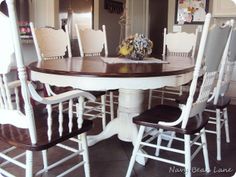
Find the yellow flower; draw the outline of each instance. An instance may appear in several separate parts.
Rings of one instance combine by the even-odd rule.
[[[126,56],[130,54],[133,49],[133,46],[128,47],[127,45],[124,45],[120,48],[119,53],[120,54],[124,56]]]

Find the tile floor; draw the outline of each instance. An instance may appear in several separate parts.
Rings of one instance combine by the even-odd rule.
[[[90,156],[91,177],[125,177],[126,172],[133,147],[131,143],[119,141],[117,137],[115,136],[111,138],[98,143],[95,145],[89,148]],[[232,176],[236,169],[236,121],[235,117],[236,113],[236,105],[231,105],[229,108],[229,115],[230,129],[231,143],[225,143],[224,132],[222,132],[222,160],[217,162],[216,157],[216,150],[215,135],[207,135],[209,154],[210,164],[212,172],[210,174],[206,174],[201,170],[204,170],[203,159],[201,153],[192,161],[193,173],[193,177],[205,176],[206,177],[228,177]],[[148,160],[148,162],[145,167],[140,165],[136,163],[133,172],[132,177],[180,177],[185,175],[180,172],[174,171],[180,169],[179,167],[152,160]],[[41,176],[46,177],[55,177],[58,171],[62,171],[66,166],[71,164],[67,164],[53,170]],[[56,148],[49,150],[49,156],[54,158],[54,159],[66,154]],[[40,153],[36,153],[34,168],[38,169],[42,167],[41,155]],[[96,119],[94,129],[88,133],[93,134],[98,133],[101,129],[100,121]],[[83,169],[78,169],[67,177],[84,177],[83,173]],[[16,169],[15,167],[9,166],[9,168],[16,173],[18,177],[23,177],[24,175],[23,171]],[[171,154],[163,152],[160,154],[167,156]],[[5,146],[2,143],[1,147]],[[172,156],[175,158],[180,158],[178,157]],[[73,163],[73,160],[70,162]]]

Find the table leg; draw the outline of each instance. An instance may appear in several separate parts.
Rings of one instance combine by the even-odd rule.
[[[108,123],[104,130],[100,134],[91,136],[88,136],[88,145],[91,146],[97,143],[98,142],[111,137],[112,136],[117,134],[119,139],[123,141],[135,143],[137,137],[138,131],[138,129],[136,125],[132,122],[132,118],[142,112],[144,107],[143,102],[144,104],[144,91],[142,90],[119,89],[119,101],[117,117]],[[141,164],[145,166],[146,160],[144,157],[139,157],[136,161]]]

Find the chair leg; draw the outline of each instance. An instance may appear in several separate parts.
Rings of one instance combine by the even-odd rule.
[[[31,151],[26,151],[26,173],[25,171],[26,175],[24,176],[29,177],[33,177],[33,152]]]
[[[113,93],[111,90],[109,94],[110,96],[109,95],[110,99],[110,115],[112,121],[114,118],[114,106]]]
[[[102,127],[104,131],[106,124],[106,95],[102,95],[101,97],[102,111]]]
[[[85,173],[85,177],[90,177],[90,165],[88,151],[88,147],[87,142],[86,133],[84,133],[80,135],[82,147],[83,149],[83,155],[82,153],[83,157],[83,161],[85,161],[84,168]]]
[[[208,174],[210,171],[209,161],[208,152],[207,143],[205,129],[202,129],[201,132],[201,140],[203,147],[203,154],[205,166],[205,170]]]
[[[137,138],[136,143],[135,143],[131,158],[129,164],[128,171],[127,169],[126,177],[130,177],[132,172],[133,167],[135,162],[136,156],[139,149],[140,145],[144,132],[145,128],[144,126],[140,126],[140,127]]]
[[[47,150],[43,150],[42,152],[43,162],[44,170],[48,168],[47,154]],[[46,171],[47,173],[47,170]]]
[[[191,177],[191,151],[190,147],[191,149],[190,142],[190,135],[184,135],[184,142],[185,158],[185,177]]]
[[[220,121],[221,117],[221,113],[219,109],[216,109],[216,136],[217,152],[217,160],[220,161],[221,159],[221,119]]]
[[[175,136],[175,132],[173,130],[171,133],[171,137],[167,145],[167,146],[169,149],[172,145],[173,140]]]
[[[82,137],[79,135],[77,136],[78,140],[78,146],[79,150],[82,150],[83,149],[82,142]]]
[[[224,123],[225,127],[226,141],[228,143],[230,143],[229,129],[228,118],[228,113],[227,108],[225,108],[223,109]]]
[[[152,104],[152,100],[153,90],[151,88],[149,91],[148,105],[148,109],[150,109]]]
[[[183,86],[180,86],[179,89],[179,95],[180,97],[183,93]]]
[[[162,88],[161,97],[161,104],[165,103],[164,102],[164,92],[165,88]]]
[[[162,140],[162,137],[163,129],[159,129],[159,133],[161,134],[158,135],[157,142],[157,148],[156,149],[155,156],[159,156],[160,150],[160,148],[159,148],[161,144]]]

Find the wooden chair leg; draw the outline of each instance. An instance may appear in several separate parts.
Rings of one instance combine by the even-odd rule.
[[[43,150],[42,152],[43,162],[44,169],[47,169],[48,167],[47,154],[47,150]],[[47,170],[46,171],[47,173]]]
[[[140,126],[140,127],[137,138],[136,143],[135,143],[131,158],[129,164],[128,171],[127,169],[126,177],[130,177],[132,172],[133,167],[135,162],[136,156],[138,152],[140,145],[144,132],[145,128],[144,126]]]
[[[172,134],[169,136],[171,136],[169,141],[167,145],[167,146],[169,149],[172,145],[172,143],[176,133],[174,131],[170,133]]]
[[[224,123],[225,127],[226,141],[228,143],[230,143],[229,126],[228,121],[228,113],[227,108],[224,108],[223,111]]]
[[[149,91],[148,105],[148,109],[150,109],[152,105],[152,98],[153,92],[151,88]]]
[[[84,168],[85,173],[85,177],[90,177],[90,165],[88,153],[88,147],[87,142],[86,133],[84,133],[80,135],[82,147],[83,149],[84,150],[82,156],[83,154],[83,160],[85,161]]]
[[[25,176],[28,177],[33,177],[33,152],[32,151],[28,151],[27,149],[26,154],[26,169],[25,174],[26,172]]]
[[[114,106],[113,93],[112,91],[109,92],[110,102],[110,115],[112,121],[114,118]]]
[[[201,132],[201,141],[203,145],[203,154],[205,166],[205,170],[206,172],[210,172],[209,160],[208,156],[208,152],[207,145],[206,136],[205,129],[202,129]]]
[[[101,97],[102,111],[102,125],[103,131],[105,129],[106,125],[106,95],[102,95]]]
[[[164,90],[166,88],[162,88],[161,97],[161,104],[165,103],[164,102],[164,93],[165,95]]]
[[[191,177],[191,151],[190,147],[191,149],[190,142],[190,135],[184,135],[184,141],[185,157],[185,177]]]
[[[217,160],[220,161],[221,159],[221,119],[220,121],[221,117],[221,114],[219,109],[216,109],[216,136],[217,152]]]
[[[163,129],[159,129],[159,133],[161,134],[158,135],[157,142],[157,146],[155,154],[155,156],[159,156],[160,150],[159,146],[160,146],[162,141],[162,137]]]

